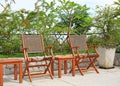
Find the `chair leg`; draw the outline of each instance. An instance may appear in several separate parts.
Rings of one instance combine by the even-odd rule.
[[[82,72],[82,71],[79,65],[79,61],[75,60],[75,67],[77,67],[79,72],[80,72],[83,77],[84,74]],[[69,72],[70,74],[72,72],[72,68]]]
[[[51,71],[49,67],[48,70],[48,71],[50,75],[51,79],[53,79],[53,76]]]
[[[32,82],[32,78],[29,70],[29,63],[26,63],[26,67],[24,73],[24,75],[26,71],[27,72],[30,82]]]
[[[24,78],[24,77],[26,70],[26,66],[25,69],[24,69],[22,78]]]
[[[54,61],[52,59],[51,66],[51,70],[53,77],[54,75]]]
[[[26,63],[26,66],[23,72],[23,79],[26,72],[27,72],[30,82],[32,82],[31,73],[30,75],[29,66],[28,65],[30,64]]]
[[[47,72],[47,67],[44,72],[45,75]],[[45,59],[45,63],[48,64],[48,63]]]
[[[94,58],[93,60],[90,58],[89,57],[90,62],[91,62],[87,68],[88,70],[92,64],[93,69],[94,68],[97,73],[99,73],[98,69],[96,68],[95,64],[94,64],[97,58]]]
[[[46,69],[49,73],[52,80],[53,78],[53,77],[50,67],[52,62],[51,60]]]
[[[76,65],[78,69],[82,76],[84,75],[82,72],[82,71],[79,65],[79,60],[76,60]]]
[[[23,77],[22,75],[23,79],[25,74],[27,71],[28,76],[30,80],[31,83],[32,81],[32,79],[30,73],[29,68],[26,66],[23,72]]]
[[[30,81],[31,82],[32,82],[32,78],[28,67],[26,68],[27,70]]]
[[[45,70],[44,74],[48,73],[46,72],[48,71],[50,75],[51,79],[53,79],[53,76],[50,68],[52,61],[48,62],[50,63],[46,62],[48,65],[46,66],[47,68]]]

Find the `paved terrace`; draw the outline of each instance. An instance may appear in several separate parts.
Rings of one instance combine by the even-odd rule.
[[[62,73],[62,78],[58,78],[57,76],[57,72],[56,71],[55,76],[53,80],[48,76],[42,77],[37,77],[33,78],[33,82],[31,83],[30,83],[28,78],[26,75],[24,79],[23,78],[23,83],[21,84],[19,84],[19,80],[12,80],[14,79],[13,75],[5,75],[4,78],[4,86],[120,86],[120,67],[116,67],[113,69],[99,69],[99,72],[101,73],[98,74],[94,71],[85,72],[84,74],[86,75],[82,76],[81,76],[79,72],[76,72],[76,76],[73,77],[71,74],[72,73],[65,74],[67,75],[63,74]]]

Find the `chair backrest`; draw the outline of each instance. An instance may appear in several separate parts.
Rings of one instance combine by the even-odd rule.
[[[86,36],[84,35],[69,35],[68,38],[69,42],[71,47],[78,47],[80,51],[84,51],[88,50],[87,44],[86,41]]]
[[[43,52],[44,51],[44,47],[43,38],[41,35],[24,35],[23,33],[22,38],[22,40],[23,48],[27,48],[27,53],[34,53]]]

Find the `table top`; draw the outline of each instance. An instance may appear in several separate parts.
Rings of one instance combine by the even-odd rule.
[[[9,63],[7,64],[16,63],[21,63],[23,61],[20,59],[1,59],[0,62],[0,64],[4,64]]]
[[[70,55],[59,55],[55,56],[55,59],[74,59],[74,56]]]

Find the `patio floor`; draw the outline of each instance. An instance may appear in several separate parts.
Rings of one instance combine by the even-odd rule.
[[[23,83],[19,84],[19,80],[13,80],[13,75],[5,75],[4,78],[4,86],[120,86],[120,67],[116,67],[113,69],[99,69],[99,72],[101,73],[98,74],[94,71],[85,72],[84,74],[86,75],[82,76],[81,76],[79,72],[76,72],[76,75],[74,77],[70,74],[72,73],[64,74],[62,74],[62,78],[58,78],[57,76],[57,72],[56,70],[55,76],[53,80],[48,76],[42,77],[35,77],[34,76],[33,81],[34,82],[30,83],[28,78],[27,76],[23,79]]]

